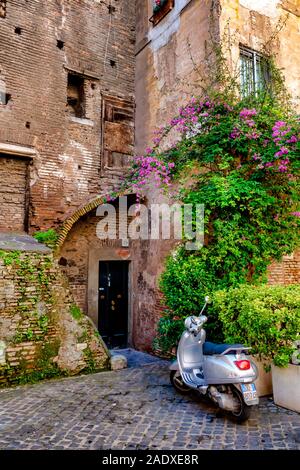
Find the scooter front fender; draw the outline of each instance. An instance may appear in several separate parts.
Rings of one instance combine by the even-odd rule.
[[[173,361],[170,367],[170,370],[179,370],[179,365],[177,359]]]

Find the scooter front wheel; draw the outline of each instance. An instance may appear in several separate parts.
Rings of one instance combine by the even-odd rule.
[[[175,370],[171,370],[170,375],[170,381],[173,386],[179,393],[183,394],[187,394],[191,392],[191,389],[184,383],[182,378],[180,372]]]
[[[248,405],[244,402],[243,396],[242,394],[236,387],[232,386],[231,389],[233,395],[238,403],[238,405],[237,410],[231,412],[232,416],[237,423],[241,423],[249,419],[251,413],[251,409],[252,407]]]

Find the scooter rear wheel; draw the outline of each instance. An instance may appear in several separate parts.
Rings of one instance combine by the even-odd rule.
[[[171,370],[170,375],[170,381],[173,386],[176,390],[177,391],[182,394],[188,394],[192,391],[191,390],[183,381],[179,371],[173,370]]]
[[[231,389],[233,396],[238,400],[239,406],[239,407],[237,411],[232,411],[231,413],[233,418],[237,423],[241,423],[249,419],[251,413],[251,409],[252,407],[248,405],[244,402],[243,396],[242,394],[236,387],[232,386]]]

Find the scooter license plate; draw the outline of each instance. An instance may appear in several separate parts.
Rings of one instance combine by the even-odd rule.
[[[249,383],[251,384],[241,384],[242,394],[243,392],[244,399],[246,402],[250,402],[257,399],[257,392],[256,387],[254,383]]]

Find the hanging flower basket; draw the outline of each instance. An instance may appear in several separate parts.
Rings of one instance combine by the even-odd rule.
[[[154,26],[166,16],[169,12],[169,11],[173,9],[175,1],[173,0],[155,0],[153,6],[153,16],[151,17],[149,21],[153,23],[153,27]]]

